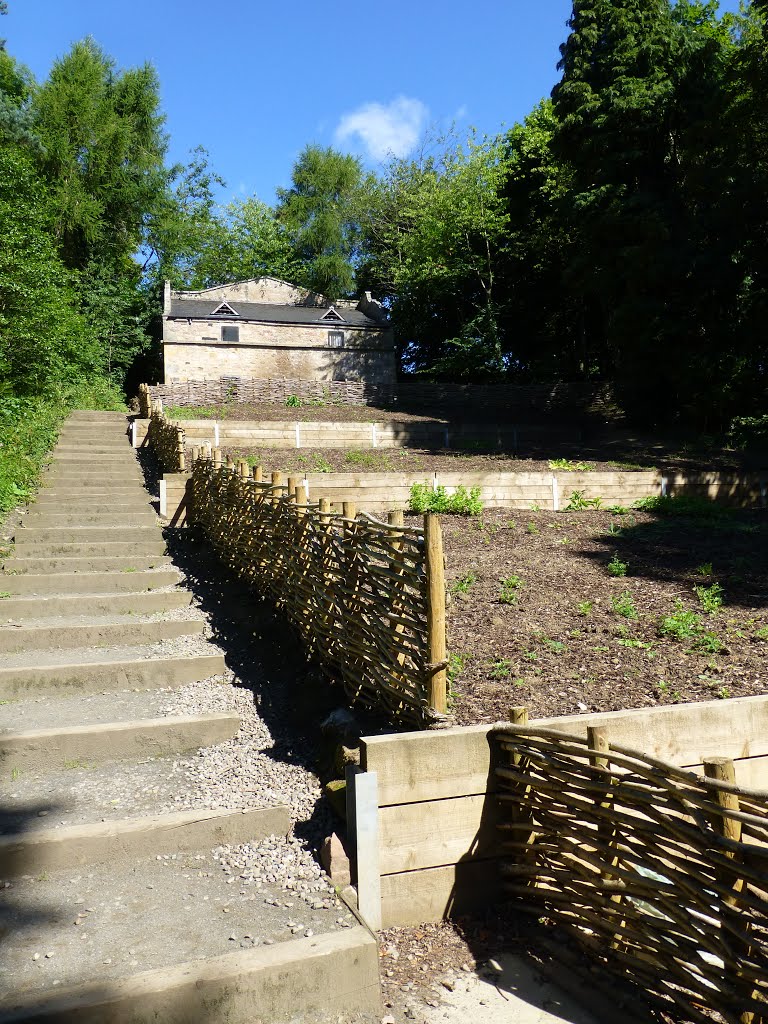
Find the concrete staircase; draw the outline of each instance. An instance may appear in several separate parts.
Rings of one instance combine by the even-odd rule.
[[[237,713],[167,714],[162,704],[166,689],[224,674],[224,658],[206,639],[207,625],[166,554],[161,530],[126,432],[126,418],[120,414],[77,412],[64,424],[39,496],[19,527],[0,580],[0,1022],[34,1021],[123,1022],[232,1022],[281,1019],[290,1007],[308,1012],[297,1019],[325,1019],[329,1007],[366,1014],[379,1000],[375,941],[360,927],[230,952],[229,932],[270,934],[279,924],[273,907],[232,899],[233,891],[211,860],[211,848],[286,834],[292,826],[287,808],[174,810],[174,761],[235,736],[240,725]],[[300,994],[317,988],[321,1002]],[[349,975],[340,987],[336,975],[341,971]]]

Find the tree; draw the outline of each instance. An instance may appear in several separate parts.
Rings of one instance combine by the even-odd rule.
[[[163,165],[167,141],[162,132],[163,118],[159,111],[159,82],[151,65],[120,72],[91,39],[76,43],[68,55],[55,62],[47,81],[38,89],[33,102],[36,128],[45,149],[41,167],[50,184],[55,231],[64,261],[69,267],[81,270],[93,261],[114,264],[136,253],[142,241],[145,222],[165,193],[169,176]]]
[[[301,283],[318,292],[334,297],[353,294],[355,282],[355,267],[360,239],[360,230],[355,215],[355,197],[362,179],[361,163],[356,157],[316,145],[307,145],[292,170],[292,186],[288,189],[278,189],[277,219],[286,229],[295,253],[303,268]]]
[[[60,260],[50,233],[50,213],[44,184],[39,178],[30,157],[19,148],[3,145],[0,149],[0,236],[4,240],[0,250],[0,381],[15,395],[43,395],[81,374],[93,374],[99,371],[99,349],[93,333],[76,309],[77,297],[69,275]]]

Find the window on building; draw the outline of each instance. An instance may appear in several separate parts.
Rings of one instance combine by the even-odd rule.
[[[343,331],[328,331],[328,346],[338,348],[343,347],[344,339],[344,335]]]
[[[219,316],[237,316],[237,313],[230,304],[226,302],[222,302],[219,306],[217,306],[212,315]]]
[[[334,307],[330,307],[327,311],[321,318],[322,320],[327,321],[343,322],[343,317],[338,313]]]
[[[222,325],[221,330],[221,338],[222,342],[231,343],[235,343],[239,342],[239,325]]]

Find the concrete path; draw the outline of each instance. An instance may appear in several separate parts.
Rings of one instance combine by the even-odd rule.
[[[162,1022],[223,1022],[333,1019],[340,1012],[365,1016],[378,1009],[378,963],[374,939],[331,899],[313,903],[312,927],[291,920],[290,906],[259,883],[257,893],[211,857],[212,848],[270,841],[291,831],[288,807],[178,804],[179,774],[194,774],[197,752],[230,742],[241,726],[237,711],[216,709],[195,714],[168,713],[156,695],[205,680],[220,688],[225,667],[222,652],[211,643],[208,623],[179,581],[127,435],[127,419],[120,414],[80,412],[65,422],[41,491],[17,532],[0,576],[0,1021]]]

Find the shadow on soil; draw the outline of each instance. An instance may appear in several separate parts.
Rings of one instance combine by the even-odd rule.
[[[587,553],[584,557],[607,562],[614,556],[627,565],[629,577],[644,577],[660,581],[707,587],[716,582],[725,590],[724,605],[738,605],[752,608],[768,606],[768,510],[730,510],[713,504],[694,515],[673,515],[657,514],[639,517],[630,512],[616,517],[610,525],[610,533],[602,532],[594,538],[604,547],[605,555]]]

